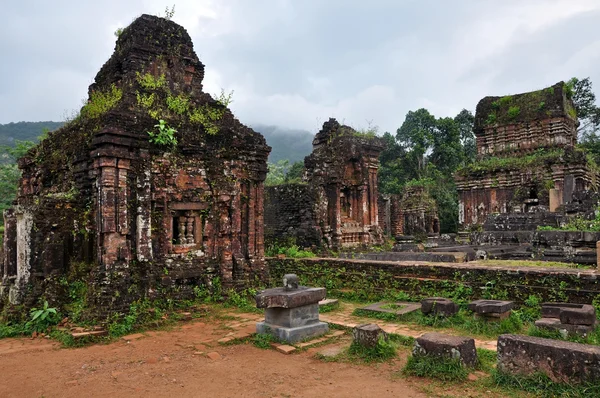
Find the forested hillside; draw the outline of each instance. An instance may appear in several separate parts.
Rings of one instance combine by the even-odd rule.
[[[4,124],[0,124],[0,146],[5,145],[14,145],[15,140],[24,141],[34,141],[45,131],[51,131],[55,130],[64,124],[63,122],[44,121],[38,122],[22,122]]]

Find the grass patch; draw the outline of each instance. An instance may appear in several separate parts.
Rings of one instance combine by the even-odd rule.
[[[525,267],[542,267],[565,268],[588,268],[590,269],[595,267],[580,264],[559,262],[546,261],[526,260],[477,260],[474,264],[486,266],[492,266]]]
[[[380,337],[377,344],[373,347],[366,347],[354,342],[350,346],[347,353],[349,359],[360,360],[367,363],[378,362],[384,362],[397,356],[397,344],[393,340]]]
[[[497,352],[491,350],[480,348],[476,348],[479,363],[477,367],[478,369],[486,372],[490,372],[494,369],[497,362]]]
[[[395,322],[393,321],[405,320],[405,316],[399,316],[394,313],[380,312],[373,311],[356,308],[352,313],[353,316],[366,317],[386,321]]]
[[[467,379],[469,372],[458,359],[443,358],[428,355],[418,356],[411,355],[408,359],[407,363],[402,372],[407,375],[421,377],[425,377],[437,379],[444,381],[460,382]]]
[[[537,337],[560,340],[568,341],[578,343],[592,345],[600,345],[600,328],[597,328],[585,337],[573,334],[570,334],[567,336],[562,335],[559,331],[555,330],[550,330],[542,328],[538,328],[534,324],[527,329],[527,335]]]
[[[270,334],[266,333],[258,333],[253,336],[253,338],[252,342],[255,347],[263,349],[270,349],[272,343],[277,343],[278,339],[274,336]]]
[[[594,384],[588,383],[576,384],[558,383],[554,382],[546,375],[542,373],[538,373],[527,377],[510,375],[499,371],[492,371],[493,381],[499,386],[509,390],[518,391],[523,391],[534,394],[539,397],[586,398],[595,398],[600,397],[600,384]]]
[[[393,322],[401,321],[405,323],[410,323],[430,327],[437,329],[452,329],[457,330],[469,335],[475,335],[490,338],[494,338],[502,334],[511,333],[518,333],[526,330],[522,312],[518,311],[512,311],[509,318],[499,321],[490,321],[476,318],[469,310],[461,309],[458,314],[448,317],[425,315],[418,311],[403,315],[399,315],[388,313],[382,313],[357,309],[353,311],[352,315],[377,319]]]
[[[319,313],[326,313],[334,311],[339,309],[340,306],[339,301],[334,303],[319,306]]]

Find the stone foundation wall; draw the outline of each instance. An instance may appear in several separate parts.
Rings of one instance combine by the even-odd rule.
[[[285,273],[296,273],[302,278],[301,282],[311,285],[326,286],[331,293],[341,295],[346,294],[367,299],[379,299],[385,295],[389,297],[400,291],[407,292],[415,297],[446,296],[459,294],[466,299],[488,298],[485,293],[493,294],[497,298],[522,302],[534,294],[539,295],[543,301],[556,301],[588,304],[600,296],[600,282],[595,271],[578,269],[535,267],[498,267],[482,266],[474,262],[459,264],[451,264],[357,260],[332,258],[310,259],[281,259],[268,258],[267,262],[272,282],[280,280]],[[490,281],[496,282],[490,288]]]
[[[275,186],[265,187],[265,241],[267,245],[278,242],[284,244],[294,243],[306,247],[314,245],[320,245],[322,240],[322,234],[318,225],[315,205],[317,201],[314,191],[306,184],[286,184]]]

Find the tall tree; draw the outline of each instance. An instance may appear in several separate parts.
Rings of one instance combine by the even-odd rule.
[[[17,195],[18,182],[21,175],[20,171],[17,166],[16,161],[27,153],[27,151],[33,147],[36,143],[29,141],[23,141],[15,140],[15,146],[0,146],[0,225],[4,223],[2,215],[3,211],[11,206]]]
[[[476,143],[476,139],[473,130],[475,117],[469,110],[463,109],[454,119],[455,122],[460,133],[460,139],[464,154],[463,161],[466,164],[472,163],[475,159],[477,154]]]
[[[434,116],[430,114],[428,110],[422,108],[416,111],[409,111],[404,122],[397,131],[396,137],[399,143],[407,151],[409,164],[417,178],[423,178],[425,169],[426,153],[431,147],[433,142],[433,138],[436,128],[436,120]]]
[[[574,77],[567,82],[568,93],[570,94],[574,104],[580,124],[578,128],[578,133],[579,137],[585,140],[587,136],[597,133],[600,129],[600,108],[595,103],[596,97],[592,89],[592,83],[589,77],[582,79]]]

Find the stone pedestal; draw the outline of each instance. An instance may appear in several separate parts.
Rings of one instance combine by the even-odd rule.
[[[257,323],[257,333],[268,333],[285,342],[292,343],[324,334],[328,331],[328,324],[319,321],[319,301],[325,298],[326,288],[311,288],[288,283],[294,278],[290,275],[286,275],[283,282],[287,287],[270,289],[261,292],[256,296],[257,308],[265,308],[265,321]]]
[[[376,324],[361,324],[363,325],[356,326],[353,330],[353,340],[355,343],[365,347],[373,348],[373,347],[377,346],[380,336],[386,337],[386,333]]]
[[[492,300],[477,300],[469,303],[468,308],[475,313],[477,317],[488,320],[502,320],[508,318],[512,309],[514,306],[514,302],[510,301]]]
[[[431,314],[438,315],[446,317],[451,316],[457,314],[459,309],[458,305],[451,300],[446,298],[436,297],[431,298],[427,298],[421,301],[421,309],[422,313],[426,315]]]

